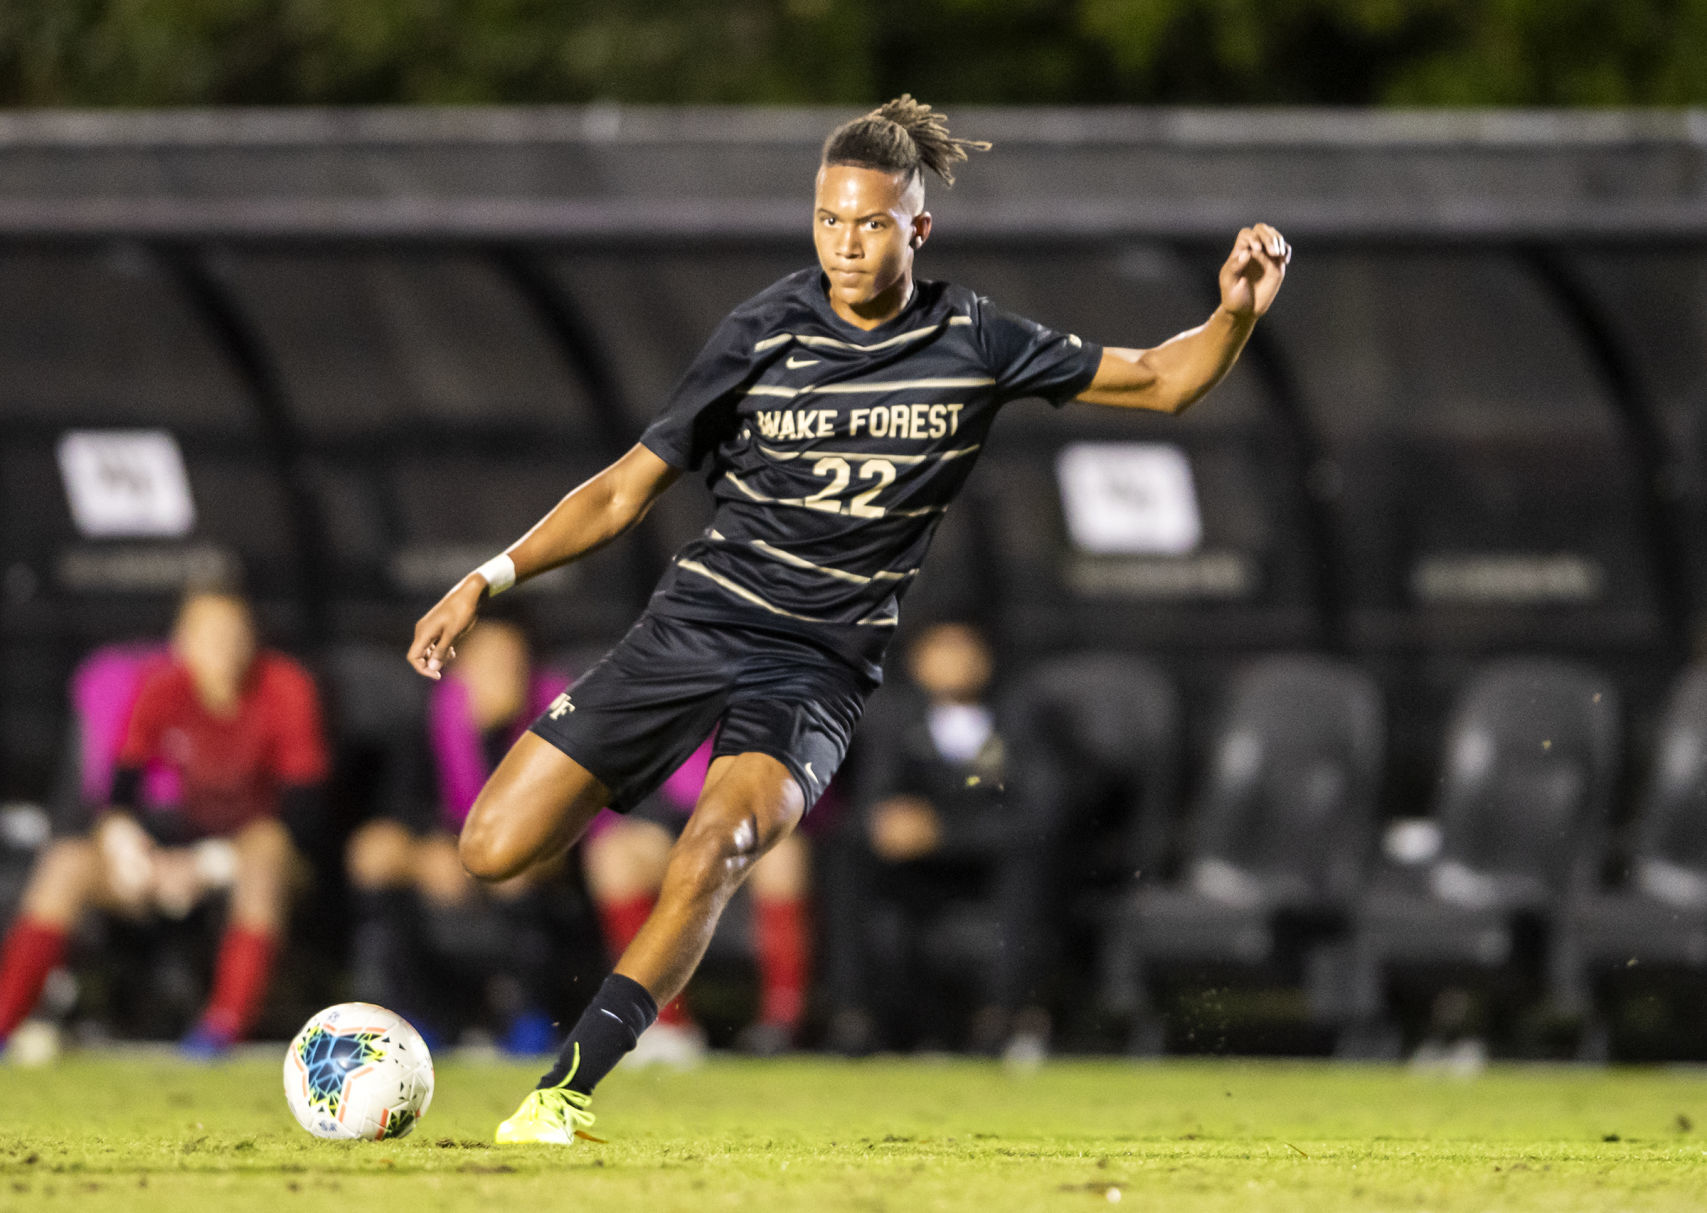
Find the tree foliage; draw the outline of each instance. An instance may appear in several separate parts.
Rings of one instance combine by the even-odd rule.
[[[0,0],[0,103],[27,106],[341,103],[624,102],[861,103],[907,89],[942,103],[1253,103],[1459,105],[1666,105],[1707,103],[1707,0]]]

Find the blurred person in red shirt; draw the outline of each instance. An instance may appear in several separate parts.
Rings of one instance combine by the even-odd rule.
[[[173,629],[170,658],[144,676],[128,721],[107,805],[89,832],[53,841],[37,861],[0,955],[0,1046],[29,1014],[79,919],[90,908],[136,918],[155,913],[179,918],[214,892],[228,892],[227,916],[209,1001],[182,1045],[192,1056],[218,1056],[246,1034],[259,1009],[293,895],[307,871],[294,840],[315,819],[329,764],[318,700],[311,676],[290,657],[260,648],[252,611],[242,596],[223,590],[197,590],[186,596]],[[144,771],[159,764],[176,775],[181,795],[173,807],[144,807],[141,795]]]

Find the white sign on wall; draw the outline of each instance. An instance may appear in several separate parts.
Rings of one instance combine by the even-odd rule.
[[[1069,535],[1076,547],[1087,553],[1186,555],[1196,550],[1202,542],[1202,526],[1190,463],[1184,452],[1173,445],[1146,443],[1074,443],[1062,449],[1057,458],[1057,473]]]
[[[58,462],[73,521],[82,535],[89,538],[143,537],[182,538],[195,527],[195,510],[181,452],[173,434],[160,430],[86,430],[65,432],[58,443]]]

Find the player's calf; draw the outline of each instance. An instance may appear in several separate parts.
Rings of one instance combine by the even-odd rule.
[[[702,956],[725,905],[761,858],[791,833],[805,812],[804,794],[781,763],[765,754],[747,754],[719,759],[713,766],[703,795],[681,837],[672,849],[655,910],[617,965],[617,970],[641,982],[655,997],[665,1002],[679,993]]]

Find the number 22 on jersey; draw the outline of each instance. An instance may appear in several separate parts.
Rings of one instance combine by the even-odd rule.
[[[847,459],[827,455],[815,463],[812,470],[815,476],[830,477],[830,484],[802,500],[802,505],[828,513],[844,513],[844,505],[839,496],[849,487],[853,472]],[[894,465],[886,459],[862,460],[860,480],[877,480],[876,485],[855,495],[845,503],[845,512],[855,517],[877,518],[885,516],[885,508],[872,504],[880,492],[894,482],[897,473]]]

